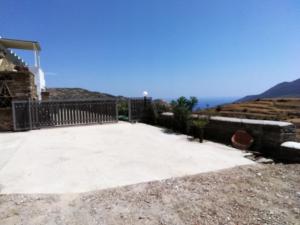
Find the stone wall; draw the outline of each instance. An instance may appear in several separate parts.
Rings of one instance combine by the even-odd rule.
[[[286,152],[282,153],[282,149],[281,144],[288,141],[296,141],[296,128],[294,124],[288,122],[276,121],[257,120],[251,119],[245,119],[222,117],[210,117],[208,123],[205,127],[204,132],[204,139],[226,144],[231,144],[231,138],[237,130],[245,130],[254,138],[254,142],[250,150],[253,150],[265,153],[275,158],[287,160],[286,159],[290,157],[286,154],[284,159],[283,157]],[[160,115],[158,120],[158,124],[166,128],[172,129],[174,124],[173,113],[164,113]],[[208,119],[207,116],[203,116],[193,115],[193,119]]]
[[[261,120],[245,119],[232,118],[222,117],[211,117],[209,122],[205,129],[205,138],[209,140],[213,140],[221,143],[230,144],[232,135],[238,130],[245,130],[254,138],[254,142],[251,149],[260,151],[269,154],[274,155],[278,155],[278,151],[280,150],[280,146],[283,142],[296,140],[296,128],[293,124],[288,122],[270,121]]]
[[[12,109],[10,108],[0,108],[0,131],[11,131],[13,128],[12,111]]]
[[[46,91],[44,91],[41,93],[43,102],[45,100],[49,100],[50,98],[50,93]]]
[[[289,162],[291,162],[300,163],[300,143],[298,142],[292,142],[288,141],[290,142],[285,142],[281,144],[280,154],[280,158]]]
[[[4,71],[0,72],[0,82],[5,81],[12,95],[12,99],[15,100],[25,100],[30,99],[32,100],[37,99],[37,95],[35,83],[33,74],[29,72],[13,72]]]
[[[32,73],[28,72],[15,72],[1,71],[0,74],[0,85],[4,82],[6,83],[10,93],[11,93],[11,99],[14,100],[26,100],[30,99],[33,100],[37,99],[37,95],[36,88],[34,80],[34,76]],[[13,125],[12,122],[12,111],[11,107],[7,107],[5,108],[0,108],[0,131],[3,131],[12,130]]]

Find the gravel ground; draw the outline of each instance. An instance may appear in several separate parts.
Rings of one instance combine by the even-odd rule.
[[[34,194],[30,195],[13,194],[9,195],[0,195],[0,224],[5,225],[9,224],[26,225],[66,224],[70,225],[97,224],[141,224],[145,225],[156,224],[189,224],[193,225],[204,224],[300,224],[300,164],[292,164],[288,165],[278,164],[267,165],[259,164],[248,166],[243,166],[225,170],[166,180],[145,183],[81,194],[43,195]]]

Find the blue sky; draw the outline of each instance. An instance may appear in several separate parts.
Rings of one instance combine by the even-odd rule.
[[[102,1],[50,0],[46,1],[38,0],[23,1],[17,0],[0,0],[1,9],[1,19],[0,36],[9,38],[38,40],[42,47],[41,60],[46,76],[47,85],[51,87],[80,87],[98,91],[130,96],[140,96],[143,90],[147,90],[151,96],[167,98],[184,95],[188,96],[217,97],[240,96],[259,93],[279,82],[300,78],[300,0],[218,0],[112,0]],[[32,55],[27,52],[17,52],[30,62]]]

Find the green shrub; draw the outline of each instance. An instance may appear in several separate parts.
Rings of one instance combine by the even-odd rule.
[[[191,131],[191,135],[195,138],[199,138],[199,140],[202,144],[204,137],[204,129],[208,122],[208,120],[199,119],[192,121]]]
[[[193,121],[193,125],[199,128],[203,128],[207,125],[208,121],[207,119],[198,119]]]
[[[117,108],[118,106],[118,111],[119,115],[126,116],[128,117],[128,102],[126,101],[118,101]]]
[[[177,106],[173,108],[174,118],[174,129],[179,132],[186,133],[187,133],[190,126],[191,118],[190,120],[191,112],[185,107],[181,106]]]
[[[218,112],[222,111],[222,106],[218,105],[216,108],[217,113]]]
[[[155,99],[157,100],[154,100],[152,104],[153,104],[153,106],[158,114],[160,114],[166,112],[170,112],[172,110],[171,105],[167,102],[163,100],[159,99]]]
[[[188,99],[182,96],[175,101],[172,101],[171,104],[173,109],[174,117],[174,129],[179,132],[186,133],[188,133],[189,129],[191,125],[191,114],[193,109],[198,102],[198,99],[195,97],[190,97],[190,99]]]

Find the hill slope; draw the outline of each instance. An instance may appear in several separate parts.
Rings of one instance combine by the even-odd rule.
[[[300,142],[300,98],[271,98],[267,99],[263,99],[252,101],[242,102],[238,103],[228,104],[214,108],[198,111],[199,114],[205,114],[221,116],[229,117],[246,118],[252,119],[275,120],[287,121],[291,122],[295,124],[297,128],[297,137]]]
[[[237,102],[243,102],[257,99],[268,98],[272,98],[291,97],[300,97],[300,79],[297,79],[297,80],[290,82],[283,82],[279,84],[278,84],[273,87],[262,93],[257,95],[253,95],[247,96],[243,98],[238,100]]]
[[[104,93],[90,91],[85,89],[79,88],[47,88],[47,90],[50,94],[49,99],[52,100],[72,99],[89,99],[108,98],[116,98],[116,96]]]

